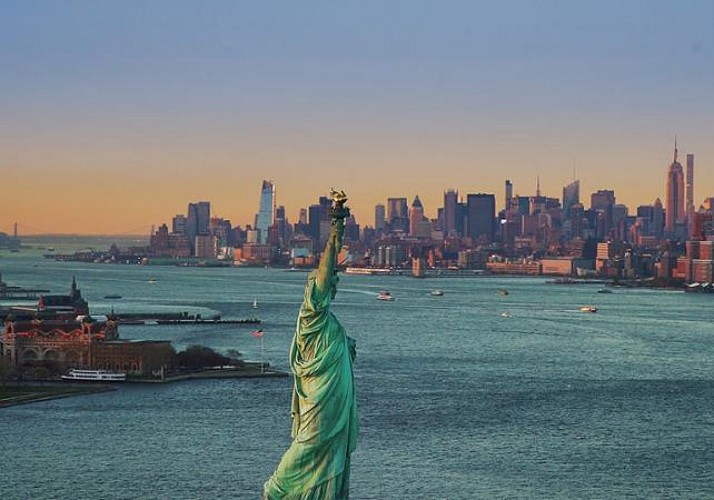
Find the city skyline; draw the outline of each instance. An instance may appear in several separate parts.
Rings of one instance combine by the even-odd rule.
[[[599,190],[611,190],[631,210],[666,198],[666,178],[676,133],[681,160],[696,155],[695,207],[714,193],[712,132],[714,128],[714,3],[701,1],[627,2],[515,2],[505,5],[453,2],[438,6],[409,2],[306,6],[241,5],[217,0],[204,6],[185,1],[93,4],[80,2],[49,4],[10,1],[2,4],[0,58],[4,63],[0,126],[0,163],[5,191],[0,200],[0,231],[9,232],[16,221],[22,233],[141,234],[183,212],[188,201],[210,200],[214,213],[242,226],[254,223],[261,180],[270,178],[276,185],[276,201],[295,222],[299,212],[334,187],[346,190],[358,221],[371,225],[375,206],[391,197],[420,198],[426,217],[435,218],[447,188],[466,193],[495,193],[497,209],[503,206],[503,181],[510,178],[514,195],[534,195],[538,177],[543,195],[561,198],[562,188],[577,178],[582,199]]]
[[[424,216],[432,220],[436,218],[438,209],[443,208],[444,204],[443,196],[445,192],[454,189],[458,194],[458,201],[466,203],[468,194],[484,193],[495,196],[497,213],[504,207],[505,198],[494,185],[493,190],[476,188],[471,190],[465,190],[459,187],[450,186],[440,189],[432,188],[428,191],[396,195],[387,188],[382,187],[385,193],[383,198],[376,197],[372,191],[369,199],[376,199],[375,204],[370,206],[364,202],[360,202],[350,195],[350,202],[353,214],[361,224],[374,227],[374,210],[376,205],[384,204],[391,198],[402,198],[411,199],[418,197],[429,202],[424,204]],[[313,204],[316,199],[329,193],[313,190],[314,199],[302,199],[301,193],[288,192],[286,198],[292,201],[294,206],[287,207],[281,196],[286,191],[272,181],[254,179],[253,200],[245,205],[245,217],[237,217],[221,208],[220,200],[225,200],[225,194],[218,194],[207,200],[214,207],[212,217],[224,218],[241,227],[254,226],[260,211],[257,207],[261,201],[266,182],[270,184],[272,192],[272,204],[284,207],[289,221],[294,222],[299,221],[299,212]],[[588,190],[587,185],[583,188],[583,178],[571,179],[561,186],[544,187],[539,175],[535,176],[531,186],[524,186],[522,190],[514,177],[501,179],[501,189],[506,181],[510,182],[513,196],[534,196],[538,192],[544,196],[555,198],[563,202],[563,188],[576,182],[580,185],[581,200],[587,208],[591,205],[587,201],[591,194],[603,189],[609,189],[615,192],[618,204],[625,205],[632,215],[640,205],[652,205],[656,199],[666,200],[670,164],[662,170],[661,192],[648,200],[645,194],[639,203],[634,204],[622,199],[621,191],[616,186],[600,183],[598,189]],[[50,234],[147,235],[157,226],[170,221],[175,214],[180,214],[185,206],[203,197],[188,195],[187,199],[178,200],[175,210],[160,206],[157,211],[162,214],[158,220],[134,220],[139,224],[131,229],[119,230],[115,232],[108,230],[88,231],[76,230],[58,231],[42,226],[38,227],[26,222],[21,218],[16,221],[4,220],[0,212],[0,232],[13,233],[17,222],[20,235]],[[714,195],[714,190],[709,193],[695,193],[694,202],[695,211],[701,206],[704,199]],[[109,227],[108,223],[99,221],[99,227]],[[115,219],[111,215],[107,221]]]

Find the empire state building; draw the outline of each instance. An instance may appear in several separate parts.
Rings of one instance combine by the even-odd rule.
[[[674,159],[668,170],[667,176],[666,197],[665,232],[668,237],[677,236],[678,227],[684,227],[686,213],[684,207],[685,198],[683,166],[677,160],[678,151],[675,139]]]

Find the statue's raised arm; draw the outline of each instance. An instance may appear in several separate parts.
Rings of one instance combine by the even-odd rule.
[[[344,206],[348,199],[343,191],[337,191],[333,189],[331,192],[331,198],[334,204],[330,209],[330,233],[323,253],[320,259],[316,281],[316,285],[322,293],[328,291],[334,279],[334,276],[337,270],[337,257],[342,247],[345,225],[345,219],[350,216],[349,208]]]

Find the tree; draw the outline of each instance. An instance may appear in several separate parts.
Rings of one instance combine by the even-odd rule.
[[[207,347],[199,345],[191,345],[184,351],[177,353],[177,363],[180,368],[191,369],[198,369],[226,365],[231,363],[231,359],[218,353]]]

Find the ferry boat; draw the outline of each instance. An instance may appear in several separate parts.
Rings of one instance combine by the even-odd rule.
[[[580,311],[583,312],[596,313],[598,309],[594,306],[582,306],[581,308],[580,306]]]
[[[388,301],[392,301],[396,300],[394,298],[388,290],[380,290],[376,298],[378,299],[376,300]]]
[[[393,273],[390,269],[376,268],[366,268],[348,267],[344,270],[345,274],[362,275],[388,275]]]
[[[61,380],[72,381],[95,382],[103,382],[107,383],[112,382],[126,382],[126,372],[116,372],[104,370],[93,370],[71,369],[67,375],[62,375]]]

